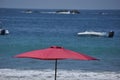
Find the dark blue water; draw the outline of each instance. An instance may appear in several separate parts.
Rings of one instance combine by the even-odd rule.
[[[62,14],[56,14],[50,13],[48,12],[53,12],[57,10],[33,10],[33,13],[29,14],[22,12],[25,10],[19,9],[0,9],[0,21],[5,29],[8,29],[10,32],[10,34],[4,36],[0,35],[0,69],[8,68],[11,69],[54,69],[54,61],[47,61],[31,59],[23,59],[13,58],[14,56],[23,52],[39,49],[47,48],[53,45],[62,46],[68,49],[69,49],[89,55],[97,58],[101,60],[99,61],[84,61],[64,60],[58,61],[58,68],[72,70],[70,69],[76,70],[105,71],[120,71],[120,11],[118,10],[80,10],[81,14],[68,14],[70,15]],[[101,37],[83,37],[77,36],[78,31],[79,32],[86,31],[93,31],[108,32],[112,30],[116,33],[115,34],[113,38]],[[41,12],[45,12],[46,13],[41,13]]]

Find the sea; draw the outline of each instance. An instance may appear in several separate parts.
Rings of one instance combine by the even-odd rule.
[[[40,60],[36,59],[20,58],[15,58],[15,55],[20,54],[24,52],[41,49],[48,48],[52,46],[59,46],[78,52],[97,58],[98,60],[85,61],[81,60],[58,60],[57,75],[57,80],[120,80],[120,10],[79,10],[81,14],[58,14],[56,13],[56,9],[18,9],[0,8],[0,28],[9,30],[9,34],[7,35],[0,35],[0,80],[54,80],[54,69],[55,61],[53,60]],[[114,31],[114,36],[111,38],[107,37],[85,36],[78,36],[77,33],[81,32],[85,32],[83,31],[89,31],[104,32],[109,33],[110,31]]]

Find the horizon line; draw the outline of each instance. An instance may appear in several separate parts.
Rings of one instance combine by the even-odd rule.
[[[55,8],[57,9],[54,8],[10,8],[4,7],[0,7],[0,9],[44,9],[49,10],[47,9],[52,10],[58,10],[59,9],[64,10],[68,9],[66,10],[120,10],[120,9],[80,9],[68,8]]]

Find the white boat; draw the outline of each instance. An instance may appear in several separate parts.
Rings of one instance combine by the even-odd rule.
[[[106,32],[100,32],[88,31],[84,31],[86,32],[81,32],[77,33],[78,35],[85,36],[103,36],[107,35]]]
[[[59,14],[71,14],[70,11],[65,11],[63,12],[56,12]]]
[[[107,37],[113,37],[114,36],[114,32],[112,31],[108,33],[106,32],[101,32],[89,31],[84,31],[86,32],[82,32],[76,33],[80,36],[94,36]]]

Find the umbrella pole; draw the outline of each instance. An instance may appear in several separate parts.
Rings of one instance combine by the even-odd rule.
[[[57,74],[57,58],[55,61],[55,80],[56,80]]]

